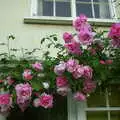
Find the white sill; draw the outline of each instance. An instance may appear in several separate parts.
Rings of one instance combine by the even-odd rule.
[[[45,17],[33,16],[31,17],[24,17],[24,23],[29,24],[45,24],[60,25],[72,25],[72,22],[73,18],[63,17]],[[89,18],[88,21],[91,25],[102,26],[109,26],[113,23],[118,22],[120,21],[113,19],[103,19]]]

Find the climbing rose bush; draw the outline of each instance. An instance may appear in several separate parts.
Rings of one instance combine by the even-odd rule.
[[[41,50],[41,47],[25,53],[23,58],[18,59],[12,58],[15,55],[10,54],[10,51],[8,52],[7,57],[1,59],[0,64],[1,62],[0,71],[0,113],[8,112],[12,107],[14,110],[14,105],[17,105],[23,112],[30,106],[38,107],[42,107],[46,109],[51,109],[54,105],[56,100],[55,99],[56,94],[66,97],[70,92],[73,98],[77,101],[86,101],[91,94],[98,88],[102,86],[106,87],[112,81],[119,78],[117,74],[120,69],[118,66],[120,66],[120,54],[119,50],[120,46],[120,23],[114,23],[111,27],[109,32],[104,31],[102,32],[96,32],[88,22],[87,17],[83,14],[82,14],[73,20],[73,27],[76,33],[68,32],[63,33],[63,44],[60,44],[57,40],[56,35],[51,35],[41,40],[41,46],[44,46],[44,42],[47,48],[44,53],[43,51],[42,60],[40,60],[34,56],[30,57],[36,51]],[[56,48],[57,54],[55,57],[50,56],[50,52],[48,51],[51,47]],[[8,37],[13,39],[14,39],[13,35]],[[7,46],[10,47],[9,44],[10,41],[8,41]],[[40,51],[40,57],[42,52]],[[29,54],[30,56],[26,56]],[[6,65],[8,62],[8,66]]]

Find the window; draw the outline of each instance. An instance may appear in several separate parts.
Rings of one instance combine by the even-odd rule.
[[[101,92],[101,90],[99,90],[95,93],[94,93],[89,97],[88,98],[87,102],[77,102],[73,101],[73,100],[68,103],[72,103],[71,104],[72,109],[69,110],[70,113],[69,114],[70,116],[68,120],[120,120],[120,90],[119,86],[116,87],[112,87],[112,89],[110,88],[111,89],[106,89],[105,92]]]
[[[87,14],[86,15],[90,18],[101,18],[108,19],[113,18],[117,15],[115,15],[115,11],[114,7],[113,0],[32,0],[32,16],[42,16],[65,17],[73,17],[77,16],[81,13]]]

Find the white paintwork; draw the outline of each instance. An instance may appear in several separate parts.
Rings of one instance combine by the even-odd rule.
[[[7,120],[6,117],[0,114],[0,120]]]

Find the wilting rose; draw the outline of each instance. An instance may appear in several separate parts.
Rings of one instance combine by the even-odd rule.
[[[40,105],[40,100],[41,99],[38,98],[34,99],[33,104],[34,107],[39,107]]]
[[[52,108],[53,106],[53,96],[45,93],[43,93],[40,97],[40,106],[44,107],[45,108]]]
[[[60,76],[56,78],[56,83],[57,87],[63,87],[67,85],[68,85],[68,81],[66,77],[64,76]]]
[[[66,63],[66,67],[67,71],[73,73],[75,71],[77,64],[78,66],[78,61],[74,59],[69,59]]]
[[[62,75],[64,72],[66,68],[66,63],[61,61],[59,65],[57,65],[54,67],[54,71],[56,74],[57,75]]]
[[[31,80],[33,78],[32,73],[33,72],[29,69],[25,69],[27,70],[24,70],[23,74],[23,78],[27,80]]]
[[[42,71],[43,69],[43,67],[41,63],[37,62],[36,61],[33,65],[32,63],[32,67],[37,71]]]
[[[73,97],[75,100],[80,101],[85,101],[86,100],[86,96],[81,92],[80,93],[79,91],[75,93]]]
[[[71,42],[71,41],[73,37],[71,33],[66,32],[63,34],[63,38],[65,42],[66,43]]]

